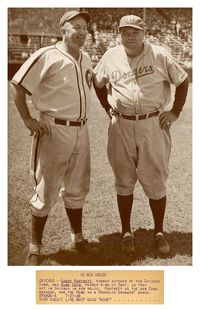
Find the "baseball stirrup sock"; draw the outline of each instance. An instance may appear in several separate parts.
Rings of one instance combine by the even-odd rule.
[[[131,233],[131,228],[130,223],[131,213],[133,201],[133,194],[126,196],[117,195],[118,208],[120,216],[122,227],[122,235],[123,235],[127,232]]]
[[[39,255],[40,253],[41,245],[37,245],[30,243],[29,248],[29,252],[32,254]]]
[[[82,233],[79,233],[75,234],[71,233],[71,238],[72,242],[81,242],[83,240],[83,236]]]
[[[32,230],[31,239],[31,243],[36,245],[40,245],[42,241],[42,236],[45,224],[48,216],[43,217],[39,217],[32,214]]]
[[[77,234],[82,233],[82,208],[78,209],[73,209],[65,208],[70,224],[71,233],[73,234]]]
[[[164,197],[158,200],[149,199],[149,202],[150,206],[153,216],[154,220],[154,224],[155,234],[156,234],[159,232],[163,232],[163,224],[165,212],[166,204],[166,196],[164,196]]]

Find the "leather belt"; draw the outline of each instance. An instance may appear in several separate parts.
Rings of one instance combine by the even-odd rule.
[[[74,121],[66,120],[55,118],[54,120],[56,124],[67,126],[77,126],[79,127],[84,125],[87,121],[87,119],[86,119],[79,121]]]
[[[156,116],[161,112],[158,110],[154,112],[143,114],[136,114],[131,116],[125,115],[122,114],[113,109],[111,111],[111,115],[116,113],[117,114],[123,118],[125,119],[132,120],[141,120],[150,118],[154,116]]]

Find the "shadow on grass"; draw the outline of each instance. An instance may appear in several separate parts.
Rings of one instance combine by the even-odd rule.
[[[161,259],[168,260],[166,264],[170,266],[170,260],[178,255],[179,256],[185,256],[192,257],[192,234],[190,233],[173,232],[166,234],[166,236],[170,244],[171,248],[171,252],[166,255],[159,255],[156,250],[154,246],[153,237],[153,230],[139,229],[134,232],[136,252],[130,256],[123,254],[120,250],[121,234],[117,233],[106,235],[99,237],[99,242],[90,242],[91,248],[98,248],[99,252],[96,254],[68,253],[70,252],[59,251],[53,254],[45,255],[41,255],[40,259],[40,265],[72,265],[93,266],[110,265],[114,266],[121,265],[139,265],[143,264],[146,260],[151,259],[155,260],[155,265],[158,265],[157,260]],[[178,261],[176,265],[181,265]]]

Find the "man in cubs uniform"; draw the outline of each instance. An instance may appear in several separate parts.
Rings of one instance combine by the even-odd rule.
[[[31,159],[31,171],[34,181],[35,193],[30,202],[32,213],[32,235],[26,265],[38,265],[43,229],[52,206],[56,203],[61,187],[62,194],[71,229],[71,242],[64,247],[65,250],[73,250],[88,251],[88,244],[82,234],[82,207],[89,189],[90,175],[90,149],[87,125],[88,109],[90,102],[90,94],[92,71],[92,65],[88,54],[80,50],[85,41],[87,33],[87,23],[91,17],[85,12],[67,11],[60,20],[60,26],[62,37],[62,41],[53,46],[41,48],[32,55],[22,66],[12,79],[12,83],[14,91],[14,100],[21,117],[33,136]],[[26,94],[30,95],[34,106],[40,113],[39,122],[30,115],[25,98]]]
[[[185,102],[188,86],[188,79],[187,74],[170,56],[162,47],[151,45],[144,41],[144,23],[138,16],[130,15],[121,18],[119,27],[122,41],[122,45],[108,50],[94,69],[94,83],[98,97],[111,118],[108,141],[108,158],[114,173],[118,206],[122,227],[122,250],[127,253],[131,253],[135,251],[133,235],[131,231],[130,219],[133,201],[133,194],[136,181],[139,181],[149,201],[154,220],[154,240],[158,252],[165,254],[170,252],[170,246],[163,231],[163,223],[166,205],[166,185],[171,144],[169,128],[177,119]],[[170,84],[174,84],[176,88],[174,103],[171,111],[163,111],[171,99]],[[111,106],[111,116],[109,112]]]

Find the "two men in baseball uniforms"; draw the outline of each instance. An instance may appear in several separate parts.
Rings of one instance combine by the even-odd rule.
[[[162,254],[170,253],[170,247],[163,230],[163,226],[166,204],[166,183],[168,176],[168,168],[171,146],[170,127],[178,118],[186,99],[189,81],[186,73],[162,47],[152,45],[144,41],[144,23],[140,17],[133,15],[128,15],[121,18],[119,26],[122,41],[122,45],[108,50],[94,69],[94,83],[99,100],[111,118],[108,135],[108,158],[114,173],[118,207],[122,228],[122,250],[127,254],[135,252],[134,239],[130,222],[133,200],[133,194],[136,182],[138,180],[148,198],[154,221],[154,241],[158,252]],[[171,100],[170,84],[176,85],[175,96],[172,109],[168,111],[163,111]]]
[[[88,241],[84,239],[82,232],[82,210],[84,201],[89,190],[90,176],[90,148],[87,124],[88,110],[90,103],[90,94],[92,71],[92,65],[88,54],[80,50],[85,41],[87,33],[87,25],[91,17],[85,12],[72,11],[65,12],[60,21],[60,28],[63,39],[55,45],[42,48],[35,52],[21,67],[12,80],[15,104],[25,125],[30,131],[33,138],[31,157],[31,171],[34,182],[35,193],[30,202],[32,214],[32,227],[30,247],[26,265],[38,265],[44,227],[51,208],[56,203],[61,187],[63,199],[71,230],[71,242],[65,245],[64,250],[81,251],[89,251]],[[31,117],[26,101],[26,94],[31,96],[33,105],[40,114],[39,121]]]

